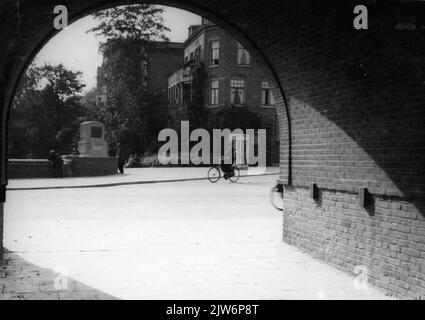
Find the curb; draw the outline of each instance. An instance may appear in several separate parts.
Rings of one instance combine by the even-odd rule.
[[[184,182],[188,181],[192,181],[207,180],[207,177],[200,178],[190,178],[180,179],[158,180],[149,180],[141,181],[121,182],[100,184],[85,185],[63,186],[56,186],[38,187],[16,188],[6,188],[6,191],[14,191],[37,190],[42,190],[65,189],[72,189],[91,188],[95,188],[110,187],[128,185],[148,184],[161,183]],[[264,174],[240,175],[240,178],[244,177],[265,176],[273,175],[277,175],[280,173],[266,173]]]

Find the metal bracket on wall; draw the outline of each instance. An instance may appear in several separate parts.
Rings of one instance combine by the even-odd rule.
[[[372,202],[372,196],[369,192],[367,188],[359,188],[359,193],[358,191],[359,199],[359,206],[365,208],[371,206]]]
[[[310,198],[314,200],[314,201],[318,201],[319,199],[319,189],[316,183],[311,183],[310,186]]]

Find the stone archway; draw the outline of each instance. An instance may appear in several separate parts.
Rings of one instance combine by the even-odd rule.
[[[407,297],[423,297],[425,288],[424,277],[425,253],[425,174],[423,170],[425,136],[424,81],[425,77],[424,8],[422,3],[401,2],[388,4],[371,0],[365,3],[369,10],[369,30],[357,30],[353,28],[353,7],[358,4],[353,1],[239,1],[163,0],[154,3],[178,7],[202,15],[215,22],[233,35],[268,68],[275,92],[281,94],[279,111],[281,134],[281,181],[294,187],[286,191],[283,240],[294,244],[340,268],[352,272],[356,265],[367,265],[372,282],[399,295]],[[37,7],[29,1],[7,0],[0,5],[0,16],[2,35],[0,55],[0,91],[3,108],[1,116],[1,171],[3,195],[6,181],[7,116],[17,80],[34,54],[53,34],[52,1],[42,1]],[[71,21],[99,9],[134,1],[96,0],[91,1],[71,0],[66,2],[70,10]],[[359,204],[359,188],[366,188],[375,202],[372,212]],[[309,197],[309,187],[315,182],[320,189],[318,202]]]

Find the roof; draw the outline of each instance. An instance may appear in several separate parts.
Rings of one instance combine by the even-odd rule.
[[[110,42],[115,41],[119,42],[130,41],[134,41],[135,43],[140,42],[144,42],[148,43],[151,47],[156,48],[166,48],[179,49],[183,49],[184,44],[180,42],[160,41],[145,41],[141,39],[112,39],[107,41],[107,46]]]
[[[220,28],[216,25],[211,23],[206,24],[198,25],[199,27],[196,31],[191,34],[183,43],[183,47],[186,47],[190,42],[196,38],[199,34],[207,29],[212,28]],[[189,26],[192,27],[196,27],[196,25],[192,25],[194,26]]]
[[[169,48],[176,48],[178,49],[183,48],[183,43],[179,42],[160,41],[149,41],[149,43],[154,44],[158,46],[165,46]]]

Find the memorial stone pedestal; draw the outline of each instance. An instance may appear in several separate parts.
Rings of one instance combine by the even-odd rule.
[[[105,140],[105,128],[103,123],[96,121],[88,121],[80,123],[80,140],[78,143],[78,150],[81,156],[100,157],[108,157],[108,146]]]

